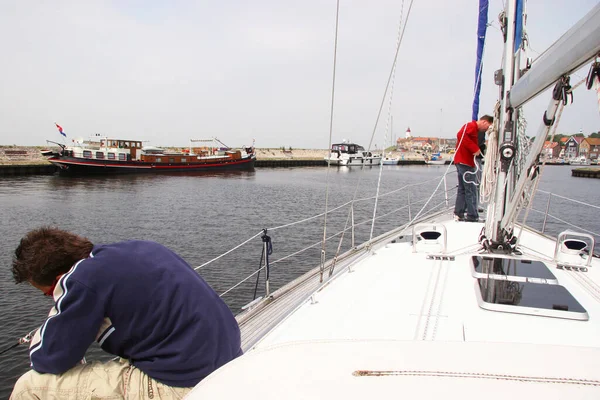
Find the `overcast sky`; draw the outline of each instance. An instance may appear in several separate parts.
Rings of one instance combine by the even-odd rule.
[[[191,138],[217,137],[229,146],[250,145],[255,138],[257,147],[327,148],[329,135],[336,0],[269,0],[239,1],[164,0],[64,1],[0,0],[0,42],[3,55],[0,65],[0,144],[44,145],[46,140],[62,140],[53,123],[57,121],[68,135],[67,140],[99,133],[110,137],[143,140],[152,145],[185,146]],[[393,118],[393,137],[403,137],[408,126],[416,136],[454,137],[460,126],[471,118],[478,10],[476,0],[414,0],[400,51],[391,106]],[[367,146],[373,130],[393,58],[401,13],[406,17],[410,0],[341,0],[340,12],[333,142],[349,139]],[[531,0],[528,4],[528,30],[532,48],[539,53],[597,4],[598,0]],[[503,1],[490,0],[490,17],[482,88],[481,113],[492,113],[497,94],[492,72],[500,67],[501,39],[497,18]],[[575,93],[575,104],[564,110],[560,131],[564,133],[600,131],[600,116],[595,94],[582,88]],[[546,95],[525,108],[531,135],[535,132],[549,99]],[[384,143],[388,99],[374,141],[380,149]],[[587,69],[572,79],[572,83],[586,75]]]

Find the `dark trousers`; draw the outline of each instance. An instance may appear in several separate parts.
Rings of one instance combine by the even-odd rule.
[[[477,202],[478,188],[476,184],[477,180],[475,173],[475,168],[462,164],[456,164],[458,176],[458,189],[455,206],[454,214],[463,217],[466,211],[466,217],[469,219],[478,219],[479,217],[477,209]]]

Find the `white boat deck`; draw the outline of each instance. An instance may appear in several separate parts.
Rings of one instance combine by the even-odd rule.
[[[389,243],[373,249],[372,253],[352,265],[351,272],[345,269],[311,295],[306,291],[313,285],[318,286],[318,275],[303,287],[305,301],[286,317],[278,317],[279,325],[260,340],[243,356],[208,377],[193,392],[191,398],[232,398],[237,395],[253,398],[333,398],[400,397],[404,392],[423,398],[435,398],[452,393],[465,398],[480,398],[483,392],[489,398],[543,396],[548,399],[565,398],[576,391],[581,398],[600,398],[600,264],[596,258],[587,272],[559,269],[552,261],[555,241],[525,230],[521,239],[523,255],[510,257],[544,262],[561,286],[565,287],[587,312],[588,320],[494,311],[481,308],[476,293],[480,291],[477,278],[473,276],[472,256],[479,253],[478,239],[483,223],[454,222],[448,214],[429,222],[447,229],[447,255],[454,259],[428,258],[426,250],[430,244],[419,243],[415,253],[411,243]],[[465,237],[473,238],[472,245],[465,247]],[[226,380],[237,385],[225,385]]]
[[[312,301],[307,302],[255,347],[260,348],[289,342],[309,340],[336,340],[341,339],[474,341],[528,343],[600,347],[600,324],[596,322],[600,314],[600,286],[594,282],[600,282],[600,272],[598,264],[586,272],[558,270],[555,265],[547,261],[559,284],[566,287],[586,310],[589,316],[589,321],[526,315],[486,310],[479,306],[476,295],[478,289],[477,280],[473,277],[471,257],[478,254],[475,242],[468,248],[464,248],[464,237],[477,238],[484,224],[479,223],[462,223],[446,220],[444,224],[448,234],[448,254],[455,254],[455,260],[428,260],[426,253],[413,253],[411,243],[391,243],[375,251],[373,255],[354,265],[351,272],[342,274],[323,290],[316,293]],[[554,255],[554,242],[523,232],[524,238],[538,254],[530,251],[519,258],[539,260],[541,255]]]

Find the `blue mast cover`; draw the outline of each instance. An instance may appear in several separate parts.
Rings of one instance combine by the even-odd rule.
[[[477,120],[479,112],[479,100],[481,85],[481,77],[483,65],[482,59],[485,41],[488,19],[488,0],[479,0],[479,16],[477,36],[477,54],[475,74],[475,80],[474,97],[472,111],[472,120]]]
[[[517,0],[516,4],[515,19],[515,32],[514,49],[514,53],[517,52],[521,45],[523,34],[523,0]]]

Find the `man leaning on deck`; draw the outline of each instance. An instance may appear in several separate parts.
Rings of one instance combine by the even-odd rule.
[[[47,319],[33,337],[30,348],[31,371],[24,374],[15,386],[10,399],[165,399],[182,398],[199,382],[215,370],[241,354],[239,326],[229,308],[200,276],[178,255],[158,243],[135,240],[96,246],[83,237],[56,228],[44,227],[27,233],[15,251],[12,270],[16,283],[27,282],[55,300]],[[81,363],[88,348],[95,340],[104,351],[120,358],[109,362]]]

